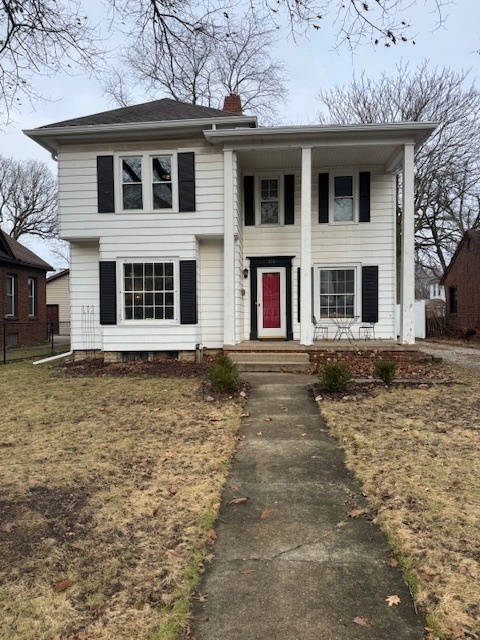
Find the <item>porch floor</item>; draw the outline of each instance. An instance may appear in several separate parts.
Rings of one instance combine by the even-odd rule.
[[[370,339],[368,340],[355,340],[350,342],[347,340],[317,340],[310,346],[301,345],[299,341],[265,340],[247,340],[235,345],[224,345],[224,352],[259,352],[263,351],[270,352],[301,352],[324,351],[370,351],[374,350],[397,351],[419,351],[418,345],[403,345],[394,340],[378,340]]]

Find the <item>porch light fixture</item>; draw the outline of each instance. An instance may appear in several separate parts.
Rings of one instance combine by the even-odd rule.
[[[245,268],[243,271],[243,275],[246,280],[248,277],[249,272],[248,268]]]

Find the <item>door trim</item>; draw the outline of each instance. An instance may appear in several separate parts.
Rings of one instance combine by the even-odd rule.
[[[285,341],[293,340],[292,313],[292,261],[295,256],[265,256],[263,257],[247,257],[250,263],[250,340],[258,340],[258,314],[257,310],[258,294],[258,268],[273,268],[285,267],[285,324],[286,330]]]

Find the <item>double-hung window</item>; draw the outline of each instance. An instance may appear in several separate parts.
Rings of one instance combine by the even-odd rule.
[[[334,317],[347,318],[355,316],[355,268],[319,268],[320,318],[329,318]]]
[[[13,275],[6,275],[6,316],[11,317],[16,316],[16,283],[16,277]]]
[[[121,202],[123,211],[170,211],[176,208],[177,188],[172,178],[175,166],[175,160],[173,154],[162,154],[156,155],[142,154],[120,158],[121,174]]]
[[[36,316],[37,310],[36,312],[37,297],[36,292],[37,294],[37,283],[36,278],[28,278],[28,316]]]
[[[123,303],[125,320],[161,320],[174,321],[176,316],[175,309],[175,270],[173,262],[166,261],[164,262],[127,262],[123,264]]]
[[[260,178],[260,216],[259,223],[262,225],[276,225],[280,224],[280,209],[279,178]]]
[[[356,174],[347,172],[343,173],[331,173],[331,217],[330,221],[334,223],[343,223],[354,222],[357,220],[358,198],[356,193],[357,185]]]

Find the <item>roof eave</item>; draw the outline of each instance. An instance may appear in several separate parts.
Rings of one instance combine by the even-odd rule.
[[[57,152],[59,141],[81,136],[85,138],[129,134],[137,132],[160,131],[166,131],[170,132],[209,128],[231,124],[235,126],[241,125],[249,128],[257,126],[257,119],[253,116],[240,116],[232,115],[232,116],[160,121],[86,125],[76,125],[49,127],[42,127],[34,129],[26,129],[22,132],[53,154]]]

